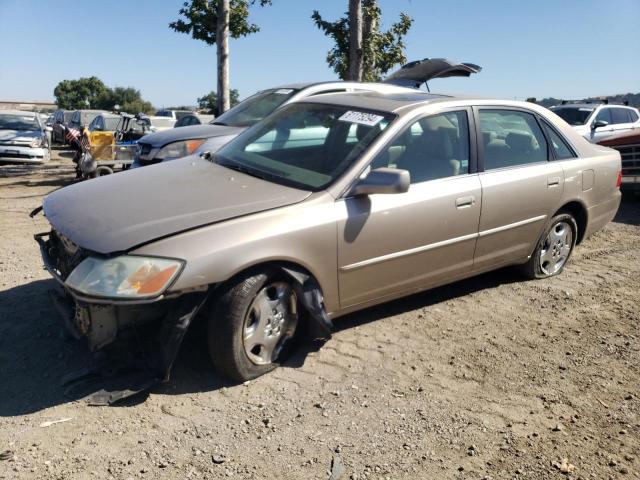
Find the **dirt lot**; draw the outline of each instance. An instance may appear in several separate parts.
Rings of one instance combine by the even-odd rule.
[[[46,168],[0,166],[0,478],[213,478],[326,479],[342,465],[345,471],[341,478],[508,479],[611,479],[640,478],[640,200],[626,197],[616,220],[577,249],[564,275],[547,281],[523,281],[509,269],[492,273],[346,317],[339,322],[339,331],[320,350],[300,352],[287,366],[243,386],[227,384],[212,374],[201,335],[193,334],[186,340],[169,383],[115,407],[91,407],[64,398],[59,378],[88,359],[84,347],[66,338],[46,294],[53,282],[43,268],[32,234],[46,229],[45,218],[29,219],[28,212],[40,204],[43,195],[72,181],[71,163],[58,155]],[[42,422],[69,419],[44,428]]]

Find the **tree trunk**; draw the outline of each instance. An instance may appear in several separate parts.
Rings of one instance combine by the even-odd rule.
[[[230,107],[229,76],[229,47],[228,43],[229,31],[229,22],[230,0],[217,0],[217,26],[216,35],[217,57],[217,114],[219,115],[227,111]]]
[[[362,45],[363,39],[362,16],[362,0],[349,0],[349,57],[348,80],[357,81],[362,81],[363,65],[363,54]]]

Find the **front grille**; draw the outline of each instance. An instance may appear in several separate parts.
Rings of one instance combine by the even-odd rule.
[[[24,154],[20,153],[16,153],[0,152],[0,157],[5,158],[28,159],[37,158],[40,156],[34,155]]]
[[[635,176],[640,175],[640,144],[636,145],[632,145],[616,146],[612,147],[620,152],[622,160],[622,176]]]

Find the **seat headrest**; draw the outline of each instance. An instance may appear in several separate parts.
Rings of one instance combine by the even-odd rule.
[[[453,156],[453,147],[450,135],[446,128],[438,128],[434,130],[425,130],[422,135],[422,143],[428,156],[450,158]]]
[[[531,151],[533,148],[533,136],[527,133],[510,132],[506,137],[506,144],[513,150],[525,152]]]

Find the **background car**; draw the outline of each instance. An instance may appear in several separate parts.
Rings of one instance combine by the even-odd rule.
[[[69,110],[59,109],[54,112],[52,120],[52,144],[66,144],[65,133],[66,135],[65,129],[69,126],[72,116],[74,112]]]
[[[173,119],[175,123],[175,121],[180,120],[183,116],[193,114],[194,112],[187,110],[163,109],[156,111],[155,116],[161,117],[165,117]]]
[[[621,189],[624,191],[632,191],[640,194],[640,130],[635,129],[631,131],[609,137],[599,142],[599,144],[605,146],[618,150],[621,156],[622,168]]]
[[[208,115],[192,113],[193,114],[184,115],[175,123],[174,127],[182,127],[186,126],[199,125],[209,123],[214,120],[215,116],[213,115]]]
[[[80,130],[80,129],[88,126],[95,118],[97,116],[102,113],[109,113],[104,110],[77,110],[72,113],[68,127]]]
[[[567,103],[567,104],[551,107],[550,109],[573,127],[579,134],[592,143],[597,143],[610,136],[636,129],[640,129],[640,113],[638,109],[623,105],[619,105],[584,103]]]
[[[45,128],[37,113],[15,110],[0,110],[0,163],[41,163],[48,162],[50,158],[50,148]]]
[[[461,63],[441,58],[433,58],[408,63],[390,75],[381,83],[347,82],[342,81],[301,83],[263,90],[244,100],[206,125],[196,125],[150,135],[139,141],[140,150],[132,167],[137,167],[177,159],[204,149],[215,151],[242,132],[279,108],[290,103],[320,94],[357,91],[366,91],[384,93],[398,92],[413,93],[416,88],[434,78],[457,76],[469,76],[482,70],[480,66],[469,63]]]

